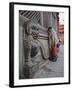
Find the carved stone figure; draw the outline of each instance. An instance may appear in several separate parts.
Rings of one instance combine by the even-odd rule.
[[[23,31],[24,35],[23,37],[24,37],[23,43],[24,49],[25,63],[24,68],[24,72],[25,78],[33,78],[33,77],[35,73],[39,68],[39,63],[43,61],[41,60],[48,60],[48,58],[45,54],[44,46],[42,44],[38,39],[39,39],[39,28],[37,24],[33,21],[29,21],[31,20],[27,21],[24,25],[24,33]]]

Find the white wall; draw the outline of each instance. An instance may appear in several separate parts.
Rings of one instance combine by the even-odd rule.
[[[41,3],[45,4],[43,3],[50,4],[58,4],[63,5],[61,4],[67,5],[71,5],[72,8],[72,0],[1,0],[0,3],[0,90],[4,90],[8,89],[6,90],[12,89],[8,87],[9,72],[9,2],[11,1],[26,2],[30,3],[28,2],[33,3]],[[51,86],[37,87],[33,87],[23,88],[19,88],[19,90],[23,89],[24,90],[24,89],[27,90],[37,90],[38,89],[45,90],[43,89],[48,90],[55,90],[53,89],[58,90],[71,90],[72,88],[72,84],[70,85],[61,85]],[[18,89],[17,87],[16,89]]]

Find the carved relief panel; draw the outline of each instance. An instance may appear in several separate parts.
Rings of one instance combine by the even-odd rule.
[[[22,52],[21,50],[22,54],[23,58],[22,57],[22,62],[23,62],[21,66],[22,66],[22,71],[21,69],[22,73],[22,76],[19,78],[23,77],[21,78],[32,78],[34,77],[36,72],[43,67],[45,62],[48,62],[49,53],[48,48],[48,38],[47,29],[43,27],[34,21],[32,20],[25,20],[27,21],[23,22],[23,26],[21,23],[20,26],[21,28],[22,26],[21,34],[22,32],[22,38],[21,36],[22,40],[20,41],[22,41],[20,45],[21,47],[22,45]],[[20,17],[20,21],[22,17],[23,18],[21,15]]]

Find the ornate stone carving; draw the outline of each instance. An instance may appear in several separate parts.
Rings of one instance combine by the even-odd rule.
[[[25,28],[24,31],[25,29],[24,33],[25,31],[23,43],[24,45],[23,44],[24,48],[24,53],[25,59],[24,72],[25,78],[33,78],[33,77],[35,73],[39,68],[39,63],[43,61],[42,60],[48,60],[48,55],[47,57],[44,49],[44,46],[42,44],[38,39],[41,37],[43,37],[39,35],[39,28],[37,24],[32,21],[27,21],[24,25]],[[37,53],[40,53],[39,57],[35,55],[39,54]],[[34,58],[37,57],[37,59]],[[42,59],[41,58],[42,56]]]

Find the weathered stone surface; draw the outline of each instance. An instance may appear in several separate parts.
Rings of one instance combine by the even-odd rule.
[[[37,71],[34,77],[35,78],[49,78],[53,77],[51,78],[55,77],[53,78],[58,77],[64,77],[64,46],[62,45],[61,44],[60,49],[59,56],[56,62],[47,61],[49,62],[42,68]]]
[[[32,46],[31,47],[31,57],[37,56],[35,55],[38,53],[39,49],[39,45],[38,44],[33,42]]]

